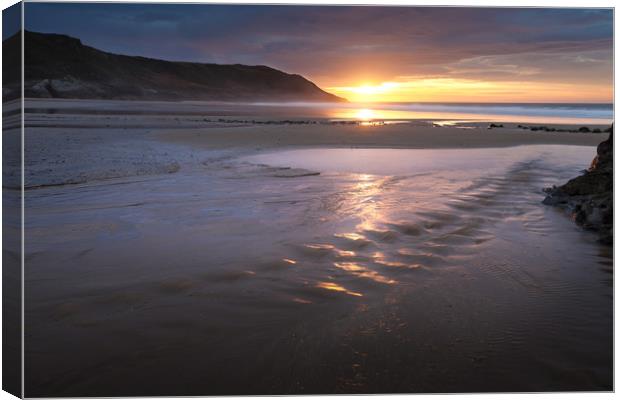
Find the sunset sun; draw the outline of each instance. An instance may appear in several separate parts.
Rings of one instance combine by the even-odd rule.
[[[371,120],[371,119],[375,118],[375,114],[373,110],[369,109],[360,109],[355,115],[357,119],[365,121]]]

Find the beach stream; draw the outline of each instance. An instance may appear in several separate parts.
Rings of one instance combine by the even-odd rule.
[[[589,146],[541,145],[482,149],[300,149],[213,159],[161,175],[137,176],[26,191],[26,378],[27,396],[80,396],[357,393],[612,390],[612,249],[597,243],[595,234],[581,230],[562,210],[542,205],[543,188],[567,181],[589,164],[596,150]]]

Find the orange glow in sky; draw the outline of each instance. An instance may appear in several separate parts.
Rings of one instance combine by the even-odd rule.
[[[376,117],[374,111],[370,109],[365,108],[355,111],[355,117],[359,120],[364,121],[368,121],[373,119]]]
[[[573,102],[577,103],[592,102],[611,102],[613,97],[613,88],[609,85],[600,85],[588,83],[571,83],[528,81],[489,81],[470,79],[411,77],[413,78],[377,83],[379,84],[361,83],[356,85],[327,87],[327,91],[353,102],[371,103],[376,102],[527,102]],[[369,110],[360,110],[359,118],[363,120],[373,118]]]

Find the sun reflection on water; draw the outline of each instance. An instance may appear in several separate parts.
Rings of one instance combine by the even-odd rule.
[[[333,245],[327,244],[306,244],[305,247],[310,249],[317,250],[331,250],[335,247]]]
[[[346,191],[345,200],[341,210],[356,220],[353,230],[333,233],[332,237],[335,242],[304,243],[303,248],[312,252],[323,259],[333,257],[332,265],[339,270],[356,278],[366,279],[384,285],[394,285],[400,283],[385,273],[398,269],[412,269],[416,267],[403,260],[398,260],[398,254],[388,254],[379,250],[384,246],[392,246],[396,233],[386,227],[389,223],[389,216],[385,214],[388,209],[383,202],[384,195],[393,177],[367,174],[352,174],[350,185]],[[326,276],[316,282],[316,287],[327,290],[344,293],[353,296],[363,296],[362,292],[354,288],[345,287],[338,281],[344,277],[340,276]]]
[[[435,124],[440,124],[445,120],[452,122],[482,122],[528,123],[549,124],[611,124],[611,119],[564,116],[540,115],[497,114],[481,112],[477,113],[466,110],[459,111],[437,110],[438,111],[411,108],[405,109],[394,107],[388,104],[374,103],[352,103],[348,106],[340,107],[327,110],[326,114],[330,118],[357,121],[362,125],[386,125],[396,123],[409,123],[413,121],[431,121]]]

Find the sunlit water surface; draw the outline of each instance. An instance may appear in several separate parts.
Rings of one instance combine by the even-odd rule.
[[[588,390],[612,389],[612,265],[610,248],[598,245],[594,234],[580,230],[562,211],[542,205],[543,188],[572,178],[591,161],[594,148],[563,146],[523,146],[514,148],[465,150],[313,149],[260,154],[243,158],[221,158],[198,168],[182,169],[175,174],[27,191],[27,197],[26,372],[30,395],[165,395]]]
[[[138,122],[144,124],[146,117],[160,126],[166,117],[175,117],[172,127],[179,124],[179,117],[186,122],[204,123],[204,117],[217,121],[222,117],[240,117],[252,119],[279,119],[344,120],[388,123],[402,121],[420,120],[439,121],[447,120],[469,122],[480,121],[537,124],[565,124],[610,125],[614,117],[613,104],[511,103],[366,103],[344,102],[339,103],[285,102],[230,103],[195,101],[173,102],[150,102],[130,101],[46,99],[26,99],[26,125],[37,126],[42,124],[59,123],[57,116],[67,113],[71,115],[73,123],[83,123],[79,114],[87,114],[92,121],[93,115],[101,115],[104,119],[111,115],[140,116],[137,120],[133,118],[124,121],[124,126]]]
[[[429,120],[433,121],[450,120],[483,121],[541,124],[611,124],[613,117],[613,108],[611,104],[559,104],[479,103],[392,103],[358,104],[353,103],[342,106],[333,106],[329,112],[331,117],[338,118],[360,120]]]

